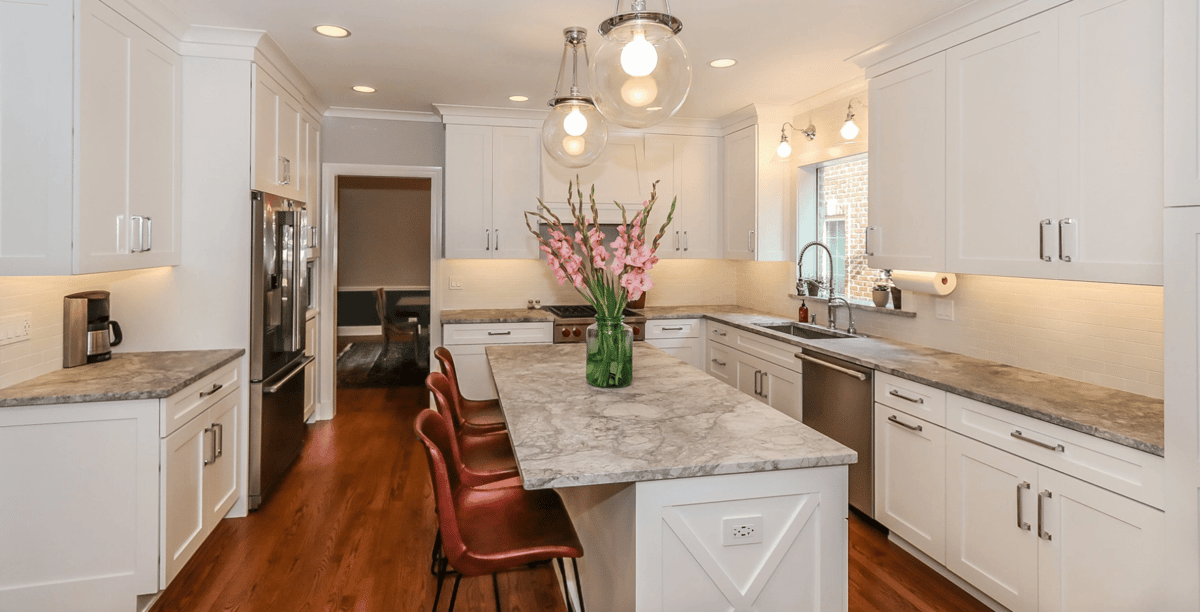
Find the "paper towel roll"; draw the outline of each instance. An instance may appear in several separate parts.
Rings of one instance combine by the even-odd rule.
[[[952,273],[918,272],[902,271],[892,271],[891,278],[896,287],[904,291],[918,292],[942,296],[950,294],[956,287],[956,275]]]

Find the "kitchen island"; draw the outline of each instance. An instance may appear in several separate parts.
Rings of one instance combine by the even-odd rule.
[[[584,545],[585,555],[580,563],[586,608],[591,611],[755,610],[828,611],[847,609],[847,465],[857,460],[855,452],[654,347],[637,342],[634,349],[634,381],[628,388],[607,390],[589,387],[584,380],[585,345],[489,346],[486,351],[525,488],[557,490],[564,499]]]

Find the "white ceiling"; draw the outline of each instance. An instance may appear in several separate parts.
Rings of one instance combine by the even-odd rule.
[[[590,50],[599,47],[598,23],[612,15],[615,3],[607,0],[164,0],[190,24],[267,30],[331,106],[429,112],[433,103],[541,109],[553,92],[563,46],[562,27],[577,25],[587,27]],[[671,7],[685,25],[680,37],[689,50],[694,70],[693,87],[679,117],[716,118],[753,103],[792,104],[861,76],[861,70],[843,59],[969,2],[963,0],[678,0]],[[336,41],[313,33],[313,26],[327,22],[351,29],[352,37]],[[729,56],[740,62],[732,68],[714,69],[707,62]],[[378,88],[378,94],[358,94],[349,88],[360,83]],[[510,102],[507,97],[518,94],[529,96],[528,103]],[[662,4],[651,0],[651,10]]]

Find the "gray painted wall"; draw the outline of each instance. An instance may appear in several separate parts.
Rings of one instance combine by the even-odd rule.
[[[445,153],[445,139],[443,123],[325,117],[323,121],[322,148],[322,163],[342,163],[444,167]]]

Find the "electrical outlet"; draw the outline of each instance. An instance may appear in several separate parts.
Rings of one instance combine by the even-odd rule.
[[[949,321],[954,321],[954,301],[946,298],[941,298],[936,300],[935,307],[935,316],[937,319]]]
[[[17,343],[29,340],[31,335],[31,313],[20,313],[0,318],[0,346]]]
[[[449,290],[462,290],[462,282],[460,277],[448,277],[448,285]]]
[[[761,543],[763,539],[763,524],[761,515],[744,517],[724,518],[722,522],[723,546],[730,546]]]

